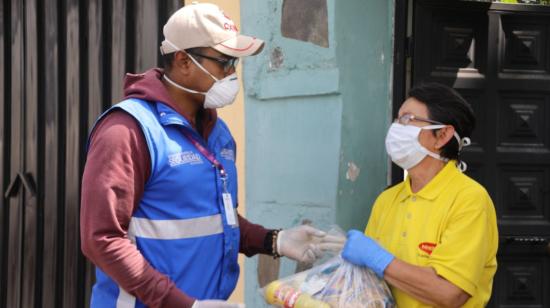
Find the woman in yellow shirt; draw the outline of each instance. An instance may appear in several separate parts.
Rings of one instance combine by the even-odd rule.
[[[386,138],[386,149],[393,162],[408,171],[408,176],[404,181],[385,191],[377,198],[364,234],[355,230],[350,230],[342,254],[343,258],[354,264],[368,267],[389,283],[398,306],[407,308],[436,306],[441,307],[484,307],[490,298],[493,278],[497,268],[496,257],[498,245],[498,235],[495,211],[490,197],[482,186],[461,172],[467,167],[459,158],[462,148],[470,144],[469,138],[475,125],[475,117],[469,104],[453,89],[437,83],[429,83],[413,88],[409,93],[409,97],[400,108],[396,121],[391,125]]]

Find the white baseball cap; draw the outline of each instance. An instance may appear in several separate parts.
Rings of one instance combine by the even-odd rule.
[[[240,57],[254,55],[258,53],[262,50],[264,44],[263,40],[252,37],[239,34],[237,28],[234,23],[218,6],[208,3],[193,3],[185,6],[174,13],[169,19],[163,27],[164,41],[161,43],[160,50],[162,54],[166,54],[185,49],[199,47],[211,47],[224,54],[234,57]]]

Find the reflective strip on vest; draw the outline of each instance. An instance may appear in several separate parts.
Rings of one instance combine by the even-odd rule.
[[[222,214],[189,219],[175,220],[152,220],[144,218],[132,217],[128,231],[129,236],[134,242],[136,237],[166,240],[191,238],[219,234],[223,233]],[[136,298],[119,286],[119,295],[117,299],[116,308],[131,308],[135,307]]]
[[[144,218],[132,217],[128,232],[130,237],[137,237],[155,239],[168,240],[192,238],[219,234],[223,233],[222,214],[211,215],[197,218],[176,220],[153,220]]]

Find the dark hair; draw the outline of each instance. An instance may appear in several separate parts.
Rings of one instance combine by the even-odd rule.
[[[174,60],[175,52],[172,52],[167,54],[161,55],[161,61],[162,67],[164,70],[169,72],[171,70],[172,66]],[[190,48],[185,50],[185,52],[190,53],[202,53],[205,47],[196,47],[194,48]],[[200,63],[202,63],[202,58],[198,57],[194,58]]]
[[[476,125],[476,121],[474,113],[470,104],[455,90],[443,84],[433,83],[424,83],[417,86],[410,90],[408,95],[425,104],[428,110],[428,115],[431,120],[437,121],[447,125],[452,125],[461,138],[470,137]],[[459,159],[460,154],[458,141],[453,137],[441,150],[440,156],[450,159]]]

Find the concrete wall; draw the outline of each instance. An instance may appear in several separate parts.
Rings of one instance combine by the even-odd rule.
[[[262,54],[245,60],[244,69],[246,132],[246,187],[247,217],[252,221],[273,228],[285,228],[299,224],[304,219],[310,219],[317,226],[327,230],[334,223],[345,229],[365,227],[374,197],[387,185],[387,162],[383,142],[390,116],[390,85],[393,2],[380,0],[327,0],[328,48],[301,40],[288,38],[281,35],[282,0],[241,0],[241,31],[267,40]],[[246,260],[246,304],[250,307],[265,307],[264,302],[257,290],[257,257]],[[296,265],[284,259],[280,273],[281,277],[291,274]],[[307,18],[298,19],[293,29],[312,27]],[[321,33],[318,23],[311,33]],[[319,5],[319,0],[307,0],[312,3]],[[286,0],[287,4],[298,1]]]

